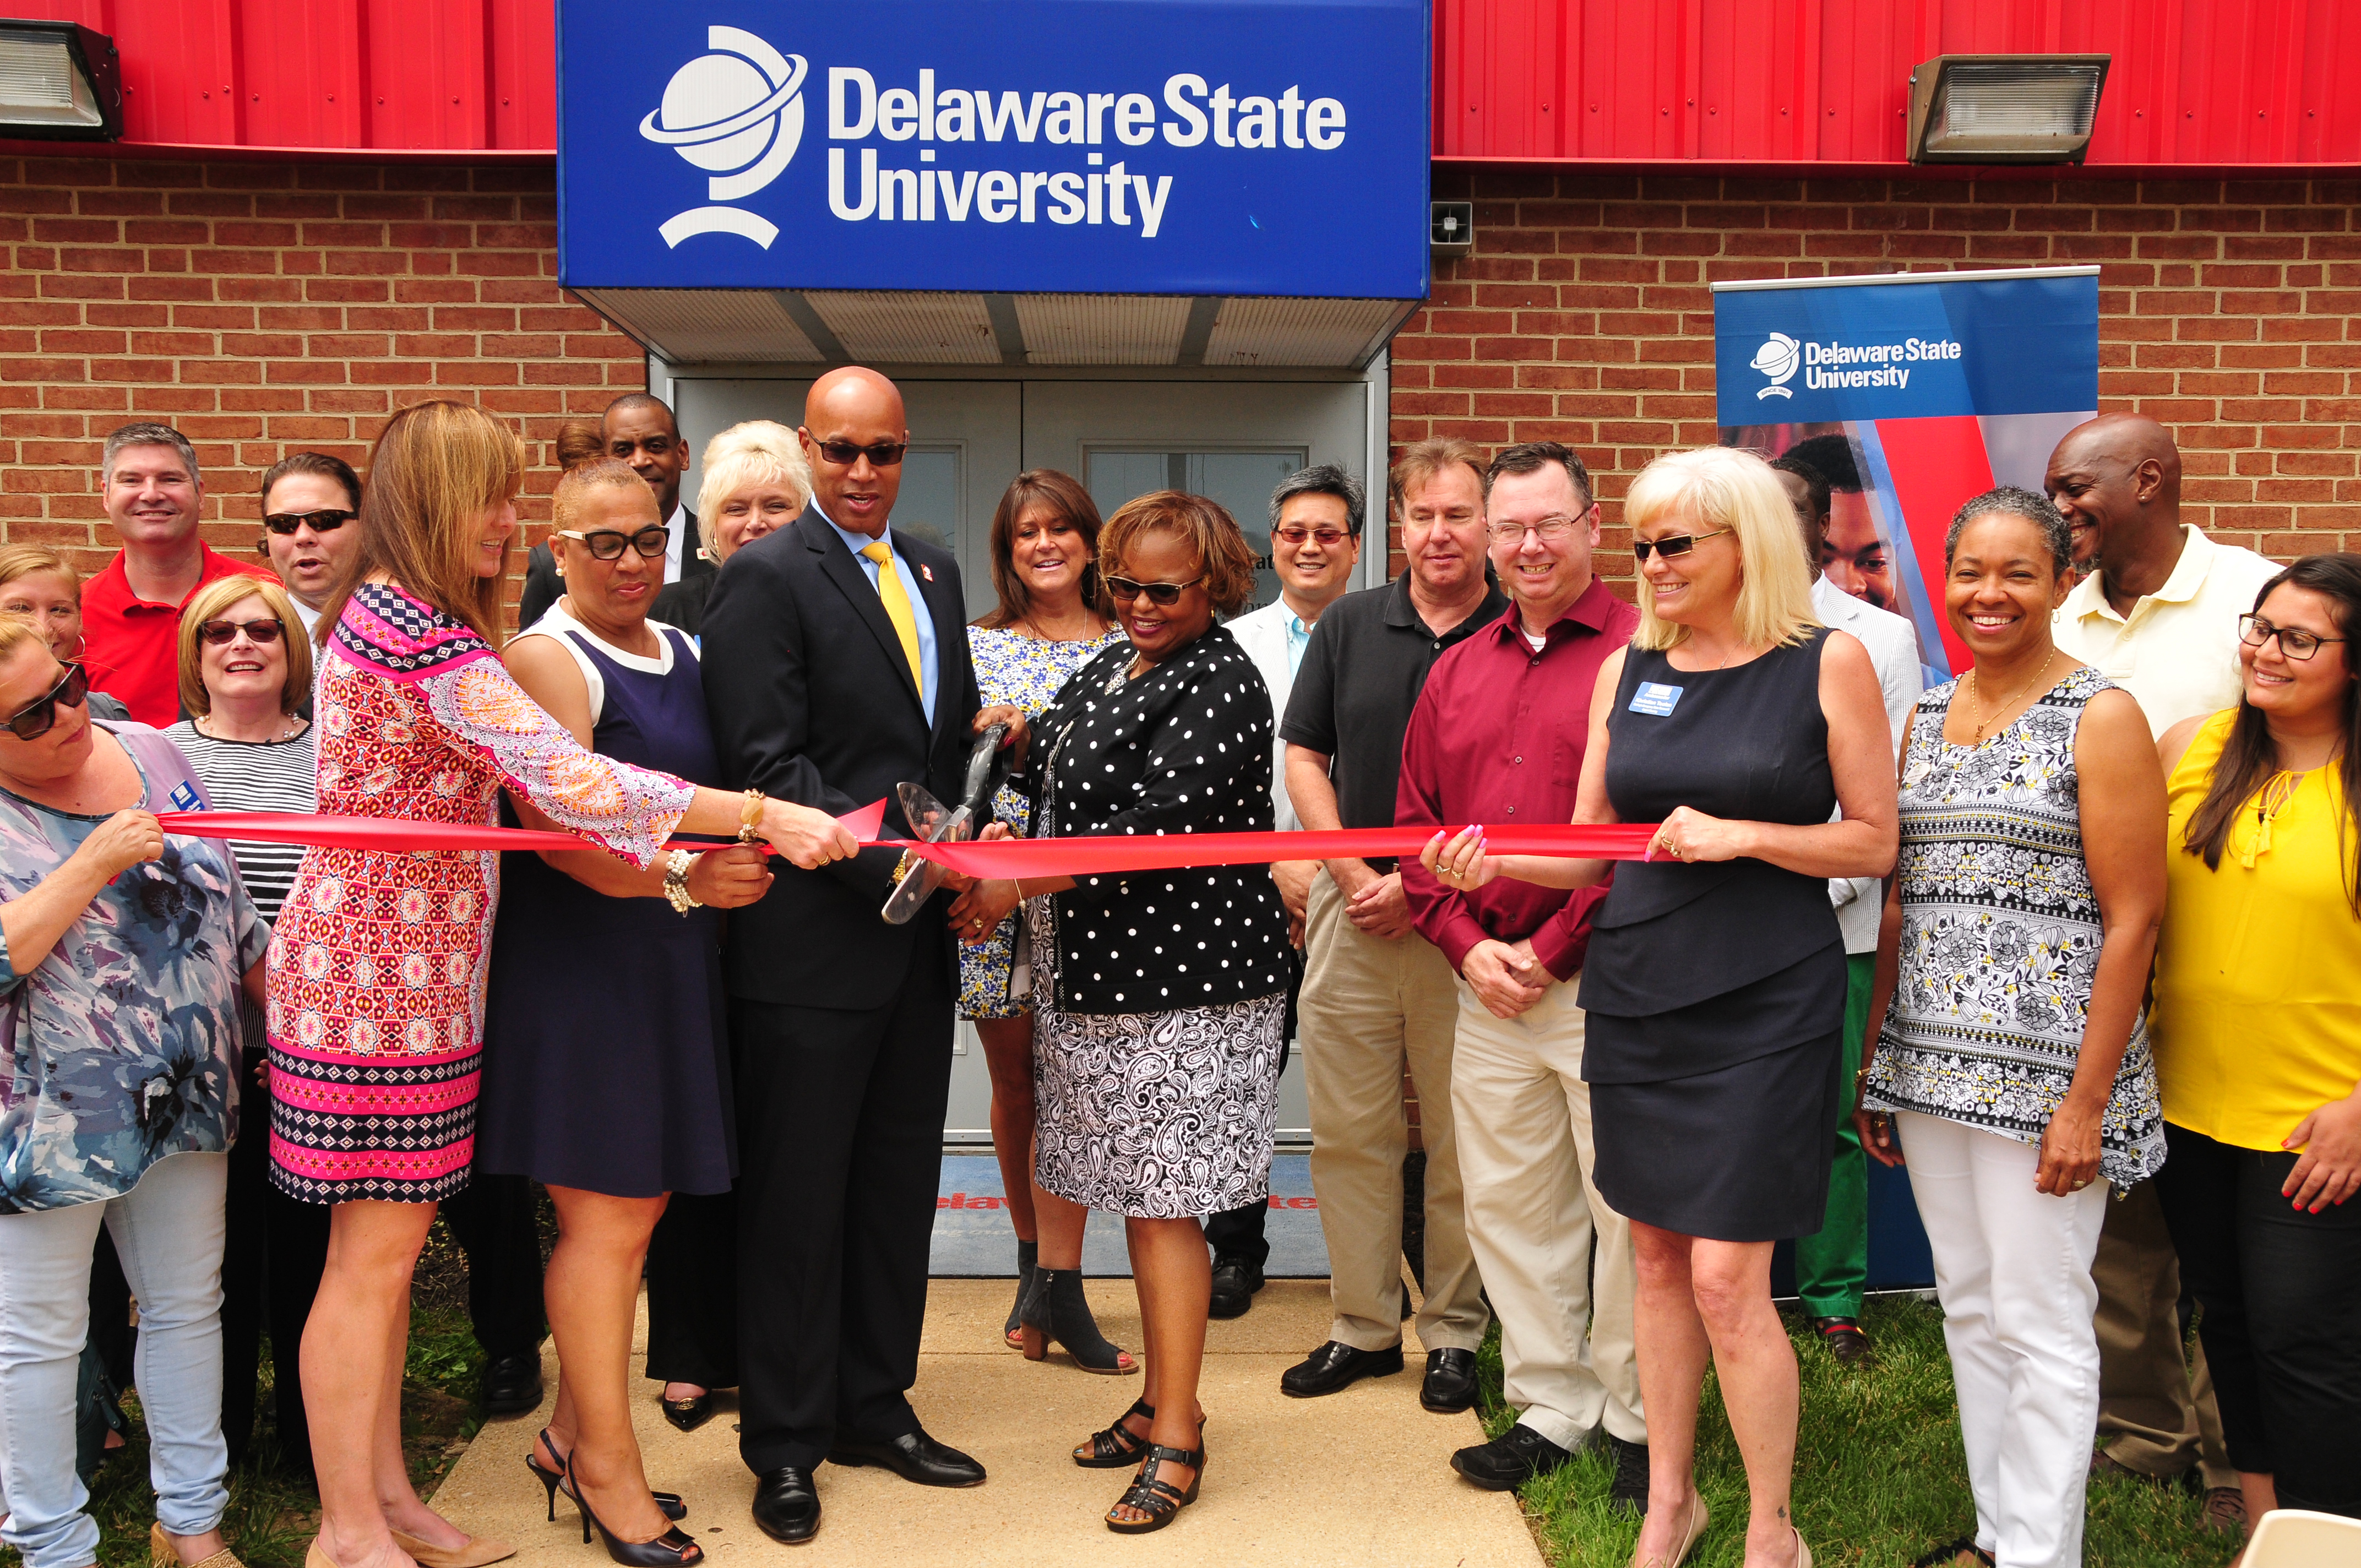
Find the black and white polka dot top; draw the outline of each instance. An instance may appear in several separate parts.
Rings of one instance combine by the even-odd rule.
[[[1123,642],[1106,650],[1071,676],[1037,727],[1031,819],[1036,835],[1079,836],[1270,830],[1273,824],[1269,780],[1273,710],[1260,674],[1227,630],[1218,627],[1135,679],[1124,679],[1135,652]],[[1267,866],[1260,864],[1087,876],[1057,898],[1057,1007],[1069,1013],[1148,1013],[1235,1003],[1284,991],[1288,978],[1286,917]]]

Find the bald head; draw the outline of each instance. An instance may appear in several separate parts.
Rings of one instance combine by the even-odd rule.
[[[2180,457],[2171,434],[2160,423],[2144,415],[2111,411],[2071,429],[2052,453],[2044,487],[2070,525],[2076,567],[2111,576],[2110,567],[2165,551],[2176,555],[2180,538]]]
[[[831,370],[816,380],[807,393],[805,422],[798,433],[813,475],[813,501],[838,528],[876,538],[885,532],[898,491],[902,455],[908,435],[902,397],[891,379],[863,367],[849,366]],[[829,456],[831,446],[844,462]]]

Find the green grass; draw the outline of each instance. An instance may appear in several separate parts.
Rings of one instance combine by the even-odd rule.
[[[1802,1415],[1794,1495],[1796,1521],[1819,1564],[1892,1568],[1972,1529],[1973,1516],[1939,1311],[1932,1304],[1906,1299],[1872,1302],[1864,1321],[1879,1352],[1875,1366],[1846,1373],[1794,1325],[1802,1376]],[[2092,1483],[2083,1562],[2091,1568],[2214,1568],[2235,1554],[2235,1541],[2203,1528],[2202,1501],[2177,1489],[2123,1480]],[[1580,1454],[1574,1464],[1521,1489],[1519,1496],[1545,1553],[1560,1568],[1625,1568],[1636,1540],[1639,1522],[1607,1507],[1612,1459],[1602,1444]],[[1690,1562],[1701,1568],[1738,1568],[1742,1560],[1747,1485],[1714,1380],[1708,1373],[1698,1434],[1697,1477],[1715,1520]],[[1480,1358],[1483,1417],[1489,1435],[1505,1432],[1514,1415],[1501,1404],[1497,1326]]]

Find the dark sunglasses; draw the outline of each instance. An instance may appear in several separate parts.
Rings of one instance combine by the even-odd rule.
[[[901,464],[907,449],[907,443],[886,442],[865,446],[845,440],[829,440],[817,444],[820,453],[831,465],[848,467],[865,455],[873,466],[882,467],[895,466]]]
[[[198,634],[206,644],[218,647],[229,645],[242,630],[254,644],[266,645],[280,641],[285,630],[281,622],[274,618],[238,622],[211,620],[198,626]]]
[[[269,532],[282,536],[291,536],[307,524],[317,533],[334,532],[357,518],[357,512],[349,510],[331,509],[308,512],[269,514],[263,520],[264,526]]]
[[[664,556],[668,550],[669,535],[664,524],[649,526],[630,535],[613,530],[601,530],[586,532],[568,530],[558,530],[556,535],[582,542],[595,560],[612,561],[621,557],[627,545],[643,558],[653,559]]]
[[[55,727],[57,706],[83,707],[89,692],[88,676],[79,663],[66,663],[61,679],[50,691],[0,724],[20,740],[29,741],[43,736]]]
[[[1643,564],[1653,553],[1667,558],[1684,555],[1691,552],[1698,542],[1730,533],[1732,530],[1725,528],[1704,533],[1675,535],[1653,541],[1634,539],[1632,548],[1637,561]]]
[[[1202,577],[1184,583],[1144,583],[1124,577],[1109,576],[1104,579],[1110,593],[1117,599],[1129,602],[1144,595],[1156,606],[1169,608],[1177,603],[1182,594],[1204,581]]]

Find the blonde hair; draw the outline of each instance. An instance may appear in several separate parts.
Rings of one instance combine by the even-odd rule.
[[[699,462],[702,472],[697,505],[701,543],[709,550],[715,540],[719,509],[732,494],[754,485],[779,483],[797,496],[798,510],[811,499],[812,483],[809,466],[795,431],[770,420],[745,421],[723,430],[707,444]]]
[[[1811,601],[1812,573],[1785,490],[1768,464],[1758,455],[1733,447],[1709,447],[1664,455],[1650,463],[1634,480],[1624,500],[1623,520],[1634,532],[1671,514],[1686,514],[1702,533],[1726,528],[1733,532],[1741,552],[1741,585],[1732,620],[1738,640],[1751,648],[1798,643],[1806,630],[1821,625]],[[1633,644],[1648,650],[1667,650],[1686,641],[1690,629],[1657,619],[1652,587],[1644,572],[1639,576],[1637,598],[1641,621]]]
[[[37,643],[46,652],[49,648],[48,641],[30,617],[16,612],[0,612],[0,663],[5,663],[27,641]]]
[[[522,488],[527,460],[522,441],[509,424],[474,406],[439,399],[407,407],[391,417],[372,447],[358,517],[361,542],[323,609],[316,634],[325,642],[355,586],[378,573],[440,612],[467,623],[478,634],[497,646],[501,622],[501,576],[480,576],[477,572],[483,515],[490,509],[514,498]]]
[[[247,598],[261,598],[281,627],[281,644],[286,649],[287,670],[280,698],[280,713],[292,716],[312,689],[313,656],[300,619],[288,594],[277,581],[238,574],[216,579],[202,587],[182,607],[178,635],[178,676],[181,702],[186,713],[200,717],[211,714],[211,697],[202,680],[201,627]]]
[[[11,543],[0,546],[0,587],[27,576],[53,573],[64,576],[72,587],[78,602],[82,586],[81,574],[62,556],[45,546],[34,543]]]

